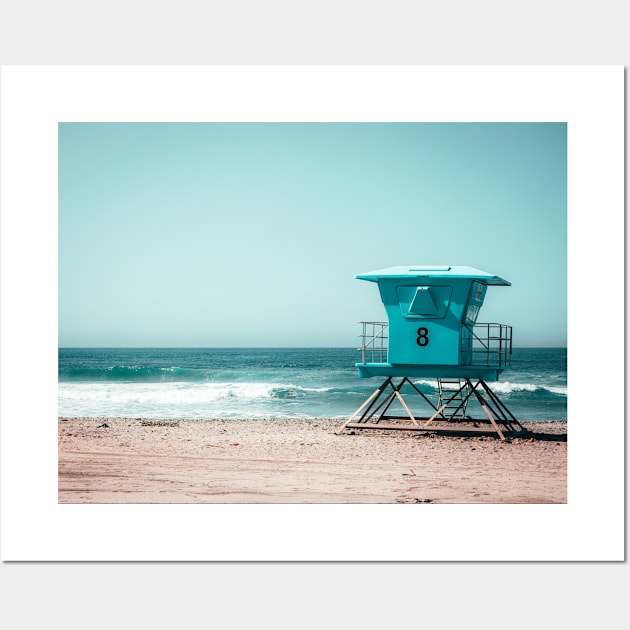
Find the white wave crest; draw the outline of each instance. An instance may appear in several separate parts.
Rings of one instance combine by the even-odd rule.
[[[421,379],[413,381],[415,385],[421,385],[437,389],[438,385],[436,379]]]
[[[541,390],[547,391],[555,394],[567,396],[567,387],[550,386],[546,386],[527,383],[512,383],[507,381],[505,382],[497,382],[489,383],[489,387],[495,392],[505,394],[524,391],[527,392],[535,392]]]
[[[312,388],[280,383],[231,382],[229,383],[59,383],[59,401],[125,404],[188,404],[211,403],[221,400],[230,399],[252,400],[273,398],[283,394],[290,396],[302,393],[328,391],[332,388]]]
[[[557,386],[547,386],[529,383],[514,383],[507,381],[502,382],[492,382],[487,384],[494,392],[498,393],[507,394],[517,392],[534,392],[542,390],[555,394],[565,396],[567,395],[567,387]],[[414,384],[419,385],[428,386],[437,389],[438,387],[437,380],[431,380],[422,379],[414,381]],[[456,389],[456,385],[447,384],[444,389]]]

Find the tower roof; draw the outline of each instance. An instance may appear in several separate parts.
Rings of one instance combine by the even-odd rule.
[[[411,279],[416,278],[463,278],[475,280],[487,285],[511,286],[511,283],[500,277],[475,268],[464,266],[434,265],[414,265],[410,266],[397,266],[369,272],[358,274],[354,278],[375,282],[385,278]]]

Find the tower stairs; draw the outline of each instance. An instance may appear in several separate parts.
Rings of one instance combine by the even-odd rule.
[[[438,408],[441,408],[441,416],[450,421],[462,420],[466,418],[466,410],[467,402],[470,396],[470,388],[466,379],[451,379],[437,378],[438,385],[439,397]]]

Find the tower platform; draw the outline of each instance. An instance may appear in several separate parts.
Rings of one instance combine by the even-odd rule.
[[[490,366],[484,367],[477,365],[430,365],[408,364],[374,363],[355,363],[360,378],[381,377],[393,376],[398,377],[405,376],[419,378],[456,378],[481,379],[487,382],[498,381],[503,367],[499,368]]]

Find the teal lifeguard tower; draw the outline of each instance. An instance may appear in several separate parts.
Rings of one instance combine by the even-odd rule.
[[[356,275],[356,278],[376,283],[387,314],[388,322],[361,322],[361,362],[356,364],[360,378],[381,377],[384,381],[343,426],[349,429],[401,429],[405,430],[497,433],[501,439],[525,430],[486,383],[498,380],[502,371],[510,365],[512,352],[512,327],[504,324],[477,322],[489,286],[510,286],[509,282],[498,276],[471,267],[443,265],[429,266],[394,267]],[[421,391],[413,379],[437,379],[437,405]],[[427,411],[424,415],[412,410],[412,406],[402,395],[403,386],[413,395],[417,394]],[[469,403],[477,403],[483,412],[481,417],[471,417]],[[391,414],[395,401],[403,410],[402,414]]]

